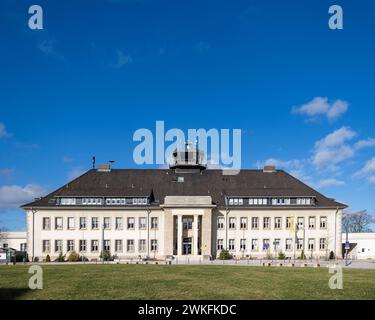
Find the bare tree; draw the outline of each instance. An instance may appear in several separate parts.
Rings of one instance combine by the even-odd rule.
[[[367,210],[361,210],[363,211],[353,212],[345,212],[343,215],[343,221],[342,219],[343,226],[343,230],[346,232],[352,233],[356,233],[371,232],[372,231],[370,227],[371,224],[375,222],[375,221],[374,217],[367,212]]]

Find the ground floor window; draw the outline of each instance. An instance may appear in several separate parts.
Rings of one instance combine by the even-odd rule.
[[[320,241],[319,249],[321,250],[325,250],[326,248],[326,240],[325,238],[321,238]]]
[[[106,251],[110,251],[111,249],[111,241],[109,240],[104,240],[104,250]]]
[[[222,249],[223,251],[223,243],[224,243],[223,239],[218,239],[217,242],[217,250],[221,251]]]
[[[63,241],[61,240],[55,240],[55,252],[62,252],[63,250]]]
[[[246,239],[241,239],[240,242],[240,249],[241,251],[245,251],[246,249]]]
[[[151,251],[152,251],[156,252],[158,249],[158,244],[157,240],[153,239],[155,240],[151,240]]]
[[[269,249],[270,241],[269,239],[263,239],[263,251],[267,251]]]
[[[134,252],[134,240],[127,240],[127,251],[130,252]]]
[[[315,240],[313,239],[309,239],[308,242],[308,250],[314,250],[315,244]]]
[[[286,239],[285,248],[286,251],[291,251],[292,249],[292,239]]]
[[[234,251],[235,249],[235,239],[229,239],[229,250]]]
[[[43,240],[42,247],[43,253],[49,253],[50,251],[50,240]]]
[[[80,252],[85,252],[86,250],[86,240],[80,240]]]
[[[93,252],[97,252],[99,249],[99,241],[97,240],[92,240],[91,243],[91,251]]]
[[[304,239],[299,238],[298,240],[297,238],[297,250],[302,250],[303,248]]]
[[[115,243],[115,251],[118,252],[122,252],[123,250],[123,244],[122,240],[116,240]]]
[[[145,252],[146,250],[146,240],[144,239],[140,239],[139,242],[139,252]]]
[[[259,247],[258,249],[258,239],[252,239],[252,243],[251,250],[254,251],[258,251]]]
[[[67,240],[67,251],[74,251],[74,240]]]

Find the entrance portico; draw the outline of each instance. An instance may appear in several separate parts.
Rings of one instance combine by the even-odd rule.
[[[169,196],[165,198],[164,209],[166,220],[169,225],[167,228],[172,231],[172,237],[165,238],[165,247],[169,249],[170,255],[177,256],[207,256],[211,255],[211,224],[212,208],[213,208],[211,196],[199,196],[177,197]]]

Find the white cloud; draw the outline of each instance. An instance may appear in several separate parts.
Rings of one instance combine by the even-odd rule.
[[[80,167],[76,167],[71,170],[70,170],[68,174],[68,178],[69,180],[73,180],[85,173],[85,170]]]
[[[11,137],[11,134],[9,132],[8,133],[4,124],[0,122],[0,139],[5,138],[3,139]]]
[[[369,147],[374,147],[375,145],[375,138],[369,138],[365,140],[362,140],[358,141],[355,145],[355,147],[357,150]]]
[[[356,132],[347,127],[342,127],[320,140],[315,143],[313,158],[312,162],[316,167],[320,169],[324,168],[332,170],[337,170],[337,164],[345,160],[354,156],[355,152],[354,148],[346,143],[351,140],[356,136]]]
[[[33,201],[35,197],[36,198],[45,195],[46,192],[44,188],[38,185],[33,184],[29,184],[23,187],[15,185],[4,186],[0,187],[0,208],[16,208],[23,204]]]
[[[119,50],[116,50],[115,54],[116,54],[117,59],[115,64],[112,64],[112,66],[116,68],[120,68],[128,64],[132,63],[133,60],[131,56],[130,55],[126,55],[123,51]]]
[[[361,178],[367,178],[370,183],[374,183],[375,185],[375,157],[371,158],[373,159],[368,160],[365,164],[363,168],[354,174],[354,177]]]
[[[338,118],[347,111],[349,105],[348,102],[341,100],[335,100],[334,102],[330,103],[327,97],[315,97],[314,99],[307,103],[300,106],[296,106],[292,108],[292,113],[296,114],[305,115],[311,120],[316,118],[320,116],[325,116],[328,120],[332,121]]]
[[[65,163],[69,163],[73,162],[73,159],[71,157],[65,156],[63,158],[63,162]]]
[[[37,45],[38,49],[45,54],[45,55],[54,57],[58,59],[63,60],[65,59],[64,55],[56,50],[55,45],[56,41],[52,39],[45,39],[40,41],[39,41]]]
[[[321,188],[333,186],[341,186],[345,185],[345,182],[343,181],[332,178],[328,179],[323,179],[318,182],[317,185],[318,188]]]
[[[5,179],[9,179],[13,177],[15,170],[14,168],[4,168],[6,169],[1,169],[0,172],[0,177],[4,178]]]

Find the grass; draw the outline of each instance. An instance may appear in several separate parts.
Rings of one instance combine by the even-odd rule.
[[[32,275],[28,273],[28,266],[0,266],[0,299],[130,299],[134,300],[153,299],[174,299],[183,300],[212,299],[217,300],[230,299],[375,299],[375,270],[344,269],[344,290],[331,290],[328,286],[329,276],[328,269],[259,267],[229,266],[199,266],[138,265],[43,265],[43,290],[28,290],[28,281]]]

